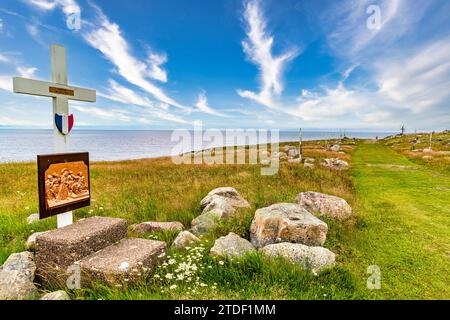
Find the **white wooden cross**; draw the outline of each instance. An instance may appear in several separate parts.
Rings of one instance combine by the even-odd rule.
[[[68,151],[69,145],[69,136],[60,133],[55,123],[55,114],[65,115],[69,115],[69,109],[68,100],[72,100],[88,102],[96,102],[96,91],[94,90],[68,86],[67,75],[66,50],[64,47],[57,45],[51,45],[51,64],[52,82],[48,82],[29,79],[17,77],[13,78],[13,91],[16,93],[27,94],[40,96],[51,97],[53,101],[53,109],[52,116],[54,139],[54,152],[61,153]],[[73,223],[72,211],[57,215],[57,220],[58,228],[60,228]]]

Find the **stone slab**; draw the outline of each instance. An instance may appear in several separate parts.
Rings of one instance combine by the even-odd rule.
[[[158,264],[166,260],[167,247],[165,242],[138,238],[125,239],[114,245],[105,248],[94,254],[84,258],[80,261],[76,262],[80,267],[81,273],[81,282],[83,287],[98,283],[117,286],[126,285],[139,281],[152,274]]]
[[[81,220],[71,225],[58,229],[50,231],[38,236],[36,240],[36,258],[37,276],[42,282],[51,284],[60,287],[64,287],[66,282],[67,276],[66,274],[67,268],[75,262],[119,241],[127,236],[127,220],[117,218],[99,217],[96,216]]]

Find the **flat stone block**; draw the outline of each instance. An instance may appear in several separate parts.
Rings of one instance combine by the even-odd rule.
[[[144,279],[144,277],[151,275],[155,269],[157,265],[166,260],[166,255],[167,247],[165,242],[159,241],[136,238],[125,239],[114,245],[105,248],[94,254],[84,258],[80,261],[76,262],[80,267],[81,273],[81,282],[83,287],[98,283],[109,285],[124,286]]]
[[[68,276],[66,274],[67,268],[75,262],[119,241],[127,236],[127,220],[117,218],[99,217],[96,216],[81,220],[73,224],[60,229],[50,231],[38,236],[36,240],[36,259],[37,275],[41,281],[55,285],[55,286],[64,287]]]

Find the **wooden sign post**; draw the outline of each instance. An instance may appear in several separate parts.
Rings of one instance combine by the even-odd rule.
[[[68,100],[82,101],[87,102],[96,102],[96,91],[94,90],[68,86],[67,74],[66,51],[64,47],[57,45],[51,45],[51,62],[52,82],[48,82],[29,79],[17,77],[13,78],[13,89],[15,93],[34,95],[38,96],[51,97],[53,101],[53,110],[52,115],[54,139],[54,151],[57,153],[63,153],[68,151],[69,147],[69,140],[68,131],[63,131],[57,127],[56,117],[69,117],[69,109]],[[72,211],[57,215],[57,220],[58,228],[60,228],[73,223]]]

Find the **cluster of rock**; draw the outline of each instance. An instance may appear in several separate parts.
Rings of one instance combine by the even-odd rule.
[[[0,268],[0,299],[32,299],[39,298],[39,293],[34,281],[36,276],[41,283],[62,288],[66,287],[69,275],[68,271],[78,270],[80,276],[80,286],[86,287],[99,282],[112,286],[126,286],[152,274],[156,267],[166,259],[167,246],[165,242],[138,238],[127,238],[128,224],[126,220],[117,218],[91,217],[60,229],[34,233],[27,240],[26,246],[29,251],[12,254]],[[250,229],[250,240],[245,239],[232,232],[217,239],[210,251],[211,255],[235,258],[258,251],[269,257],[283,257],[292,262],[317,271],[333,266],[335,262],[335,254],[322,246],[325,242],[328,230],[328,225],[317,217],[324,216],[338,220],[350,218],[352,211],[346,200],[337,197],[314,192],[302,192],[297,197],[297,203],[279,203],[256,210]],[[219,221],[234,215],[241,208],[247,208],[251,206],[234,188],[225,187],[212,190],[200,202],[202,213],[192,221],[190,231],[184,230],[181,222],[158,222],[150,221],[130,226],[132,232],[140,233],[171,230],[179,233],[173,243],[174,248],[183,249],[201,241],[201,237],[216,228]],[[42,300],[64,300],[69,298],[65,291],[55,291],[41,296]]]
[[[224,256],[230,258],[238,257],[255,252],[258,250],[263,254],[270,257],[280,256],[292,262],[317,271],[333,266],[335,262],[335,254],[326,248],[321,247],[325,242],[328,229],[327,224],[314,215],[325,216],[335,219],[347,219],[351,214],[351,208],[345,200],[337,197],[314,192],[304,192],[297,196],[298,203],[280,203],[256,210],[250,229],[250,241],[232,233],[216,240],[209,254],[215,256]]]
[[[313,169],[315,166],[316,159],[312,158],[301,158],[299,152],[299,148],[291,145],[287,145],[282,148],[283,151],[270,153],[266,151],[263,153],[264,158],[261,162],[262,165],[267,165],[271,163],[274,159],[278,159],[281,162],[286,161],[289,163],[303,163],[305,168]],[[321,164],[326,167],[335,170],[341,170],[346,168],[350,165],[345,161],[338,158],[325,158]],[[328,150],[337,153],[344,153],[340,145],[338,144],[334,144]]]

